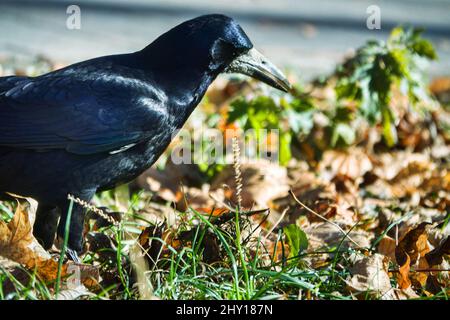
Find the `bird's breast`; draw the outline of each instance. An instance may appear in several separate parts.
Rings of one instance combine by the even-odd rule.
[[[105,158],[101,160],[101,165],[96,164],[92,166],[98,169],[95,174],[95,179],[102,181],[98,184],[99,189],[107,189],[123,183],[129,182],[134,179],[154,164],[168,146],[170,144],[172,136],[175,131],[172,127],[168,127],[146,140],[124,151],[114,154],[110,154]],[[104,172],[98,170],[99,167],[105,169]]]

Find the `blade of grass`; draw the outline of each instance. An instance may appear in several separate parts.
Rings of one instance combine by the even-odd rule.
[[[238,206],[235,211],[235,219],[236,235],[236,239],[235,243],[239,257],[241,262],[241,266],[243,270],[245,283],[246,287],[246,299],[250,299],[251,295],[250,291],[249,293],[250,288],[250,284],[248,272],[247,268],[247,264],[245,260],[244,253],[243,249],[241,245],[241,240],[240,221],[239,210],[239,206]]]
[[[63,243],[60,254],[58,265],[57,275],[55,289],[55,296],[57,300],[59,293],[60,289],[61,279],[62,268],[66,252],[68,242],[69,234],[71,219],[73,208],[73,203],[74,203],[73,199],[70,199],[66,220],[64,232],[64,238]]]
[[[238,300],[242,299],[241,298],[239,286],[239,278],[237,264],[236,260],[230,247],[226,240],[220,231],[218,231],[216,227],[212,225],[210,221],[202,216],[200,213],[193,209],[191,209],[195,216],[196,216],[204,223],[210,228],[212,229],[219,239],[224,247],[231,261],[232,265],[232,269],[234,281],[234,287],[237,301]]]

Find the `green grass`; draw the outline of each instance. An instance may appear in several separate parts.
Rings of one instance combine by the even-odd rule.
[[[331,269],[335,264],[319,270],[314,270],[303,267],[301,262],[307,255],[290,258],[284,257],[279,261],[269,254],[268,248],[264,248],[258,240],[256,248],[249,246],[249,239],[242,240],[241,228],[249,225],[238,209],[234,218],[224,225],[216,226],[212,219],[190,208],[191,219],[183,225],[179,225],[178,233],[185,231],[192,231],[193,237],[190,245],[183,246],[181,250],[172,247],[159,237],[152,240],[166,244],[171,255],[164,257],[160,256],[150,269],[147,275],[155,296],[162,299],[241,299],[245,300],[260,299],[297,299],[301,293],[316,298],[328,298],[333,297],[335,291],[341,291],[344,284],[343,279],[347,276],[348,272],[344,270]],[[206,263],[204,257],[204,249],[203,241],[207,233],[212,234],[219,244],[221,256],[220,261],[215,263]],[[133,298],[133,288],[131,282],[122,281],[122,298]],[[344,256],[350,251],[333,251],[335,262],[346,263]],[[120,229],[115,229],[118,248],[124,248],[121,244]],[[281,232],[275,241],[284,241]],[[345,299],[350,297],[338,297]]]
[[[159,256],[146,273],[147,280],[153,289],[152,294],[161,299],[234,299],[243,300],[266,299],[296,299],[300,297],[349,299],[344,296],[335,297],[334,292],[341,291],[344,284],[343,280],[347,274],[346,270],[334,270],[332,264],[319,270],[314,270],[303,267],[301,262],[307,255],[288,258],[287,256],[278,261],[270,253],[268,249],[259,244],[255,248],[249,245],[249,239],[242,239],[242,232],[248,226],[248,222],[237,209],[235,213],[235,218],[220,226],[215,225],[211,218],[190,208],[187,213],[191,218],[179,226],[177,232],[192,231],[193,237],[189,244],[178,248],[172,247],[161,238],[153,237],[154,243],[158,242],[167,246],[169,254]],[[139,299],[129,255],[130,241],[124,239],[125,232],[138,232],[138,226],[135,221],[124,219],[120,226],[111,226],[100,230],[116,242],[115,259],[104,261],[98,258],[97,254],[89,252],[83,257],[83,263],[97,265],[103,278],[109,273],[115,274],[112,283],[101,283],[101,288],[95,291],[95,295],[88,299]],[[61,290],[62,284],[59,273],[56,286],[45,284],[35,275],[29,273],[28,281],[24,284],[18,280],[8,271],[0,269],[0,299],[53,299]],[[204,255],[205,248],[204,240],[207,235],[216,239],[220,249],[220,261],[213,263],[206,263]],[[15,288],[14,292],[4,293],[3,284],[5,279],[9,279]],[[349,251],[339,251],[335,256],[334,260],[345,264],[345,256]],[[129,203],[130,211],[125,215],[137,216],[137,205]],[[282,241],[281,229],[276,241]],[[130,199],[142,200],[134,195]],[[109,195],[103,195],[107,203]]]

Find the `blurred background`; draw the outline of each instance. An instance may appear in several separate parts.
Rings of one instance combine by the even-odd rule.
[[[425,36],[435,45],[439,58],[429,69],[432,76],[450,75],[450,0],[391,0],[387,1],[365,0],[216,0],[130,0],[81,0],[76,2],[60,0],[0,0],[0,58],[8,56],[17,59],[42,56],[64,65],[101,55],[136,51],[147,45],[159,35],[180,22],[205,13],[224,13],[237,19],[254,43],[256,47],[277,64],[298,71],[303,80],[309,80],[313,77],[331,72],[336,64],[340,62],[368,39],[386,39],[390,30],[400,24],[426,28]],[[70,4],[77,4],[81,9],[81,30],[69,30],[66,26],[67,15],[66,10]],[[367,8],[371,5],[378,5],[381,11],[381,30],[370,30],[366,28]]]

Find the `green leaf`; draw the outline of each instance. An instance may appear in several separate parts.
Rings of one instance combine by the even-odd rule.
[[[333,147],[337,146],[340,140],[344,142],[344,144],[348,146],[349,145],[353,144],[356,138],[355,130],[349,125],[345,123],[338,123],[334,128],[332,135],[331,143],[332,147]]]
[[[292,158],[290,145],[291,145],[292,136],[290,132],[281,132],[280,135],[279,157],[280,163],[282,166],[286,166],[291,158],[291,156]]]
[[[290,250],[289,257],[294,257],[300,254],[308,248],[308,240],[306,234],[300,227],[295,224],[291,224],[283,228],[284,233],[285,233]]]
[[[420,56],[433,60],[437,59],[437,55],[433,46],[430,42],[424,39],[418,39],[412,46],[412,50]]]
[[[306,135],[310,133],[310,132],[313,127],[313,111],[311,111],[297,112],[292,109],[287,109],[286,112],[286,117],[289,123],[289,125],[292,131],[297,134],[301,133]]]
[[[387,145],[390,147],[394,146],[397,142],[398,141],[396,127],[395,129],[394,118],[392,114],[392,113],[388,107],[383,107],[382,109],[383,121],[383,136],[385,140]]]
[[[360,110],[362,114],[368,121],[372,126],[376,123],[380,115],[380,111],[378,101],[378,96],[370,91],[369,87],[369,83],[370,79],[364,79],[361,83],[361,91],[362,95],[360,107]]]
[[[228,114],[227,123],[232,123],[242,118],[247,115],[247,111],[250,106],[250,105],[244,98],[240,98],[233,101],[230,106],[231,108],[230,112]]]
[[[401,41],[401,39],[404,35],[404,29],[400,26],[393,29],[392,30],[389,37],[389,43],[395,43]]]

